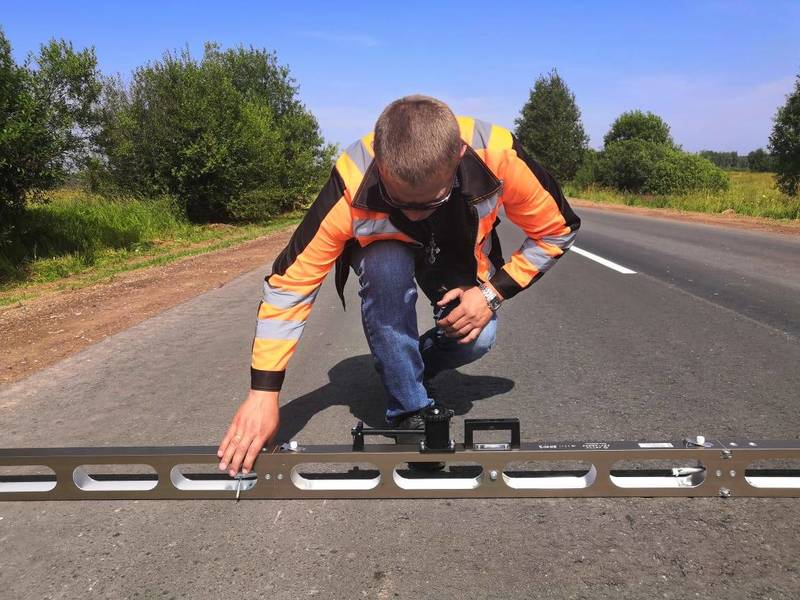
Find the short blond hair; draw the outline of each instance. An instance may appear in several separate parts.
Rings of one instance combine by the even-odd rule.
[[[459,160],[462,143],[458,121],[452,111],[444,102],[425,95],[411,95],[395,100],[385,108],[376,122],[374,141],[375,159],[384,170],[396,178],[410,185],[417,185],[454,170]]]

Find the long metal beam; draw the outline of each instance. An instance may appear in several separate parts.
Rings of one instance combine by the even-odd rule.
[[[720,440],[692,444],[685,442],[568,442],[508,444],[455,444],[447,451],[423,451],[415,445],[367,444],[361,452],[347,446],[298,446],[263,449],[250,475],[233,478],[217,470],[216,446],[59,448],[0,449],[0,501],[45,500],[125,500],[379,498],[622,497],[800,497],[800,441]],[[443,470],[423,470],[424,462],[445,462]]]

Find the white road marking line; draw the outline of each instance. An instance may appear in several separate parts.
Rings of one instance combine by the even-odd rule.
[[[632,270],[608,260],[597,255],[572,245],[571,251],[576,253],[589,259],[597,262],[609,268],[622,274],[636,274],[636,272]]]

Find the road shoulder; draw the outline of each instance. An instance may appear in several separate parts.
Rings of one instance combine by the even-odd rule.
[[[0,385],[16,381],[73,354],[109,336],[124,330],[169,308],[210,290],[221,287],[242,274],[269,264],[287,243],[294,230],[295,226],[219,251],[189,257],[166,265],[122,273],[110,281],[74,290],[53,292],[0,311],[0,338],[3,342],[0,352]],[[254,298],[254,314],[258,298]]]

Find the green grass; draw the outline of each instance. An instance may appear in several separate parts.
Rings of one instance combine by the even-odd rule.
[[[241,225],[198,225],[188,222],[169,199],[140,200],[136,199],[109,200],[72,190],[58,190],[50,194],[47,202],[30,204],[16,224],[9,242],[0,247],[0,306],[17,303],[38,295],[34,287],[60,281],[59,287],[75,288],[111,278],[118,273],[167,263],[189,256],[217,250],[250,240],[297,222],[301,215],[289,214],[264,223]]]
[[[686,211],[709,213],[719,213],[731,209],[740,214],[765,218],[795,220],[800,218],[800,197],[788,197],[776,188],[772,174],[741,171],[729,171],[730,187],[727,191],[715,192],[696,192],[685,195],[667,196],[642,196],[599,187],[580,188],[567,184],[564,190],[568,196],[601,202],[656,208],[669,208]]]

